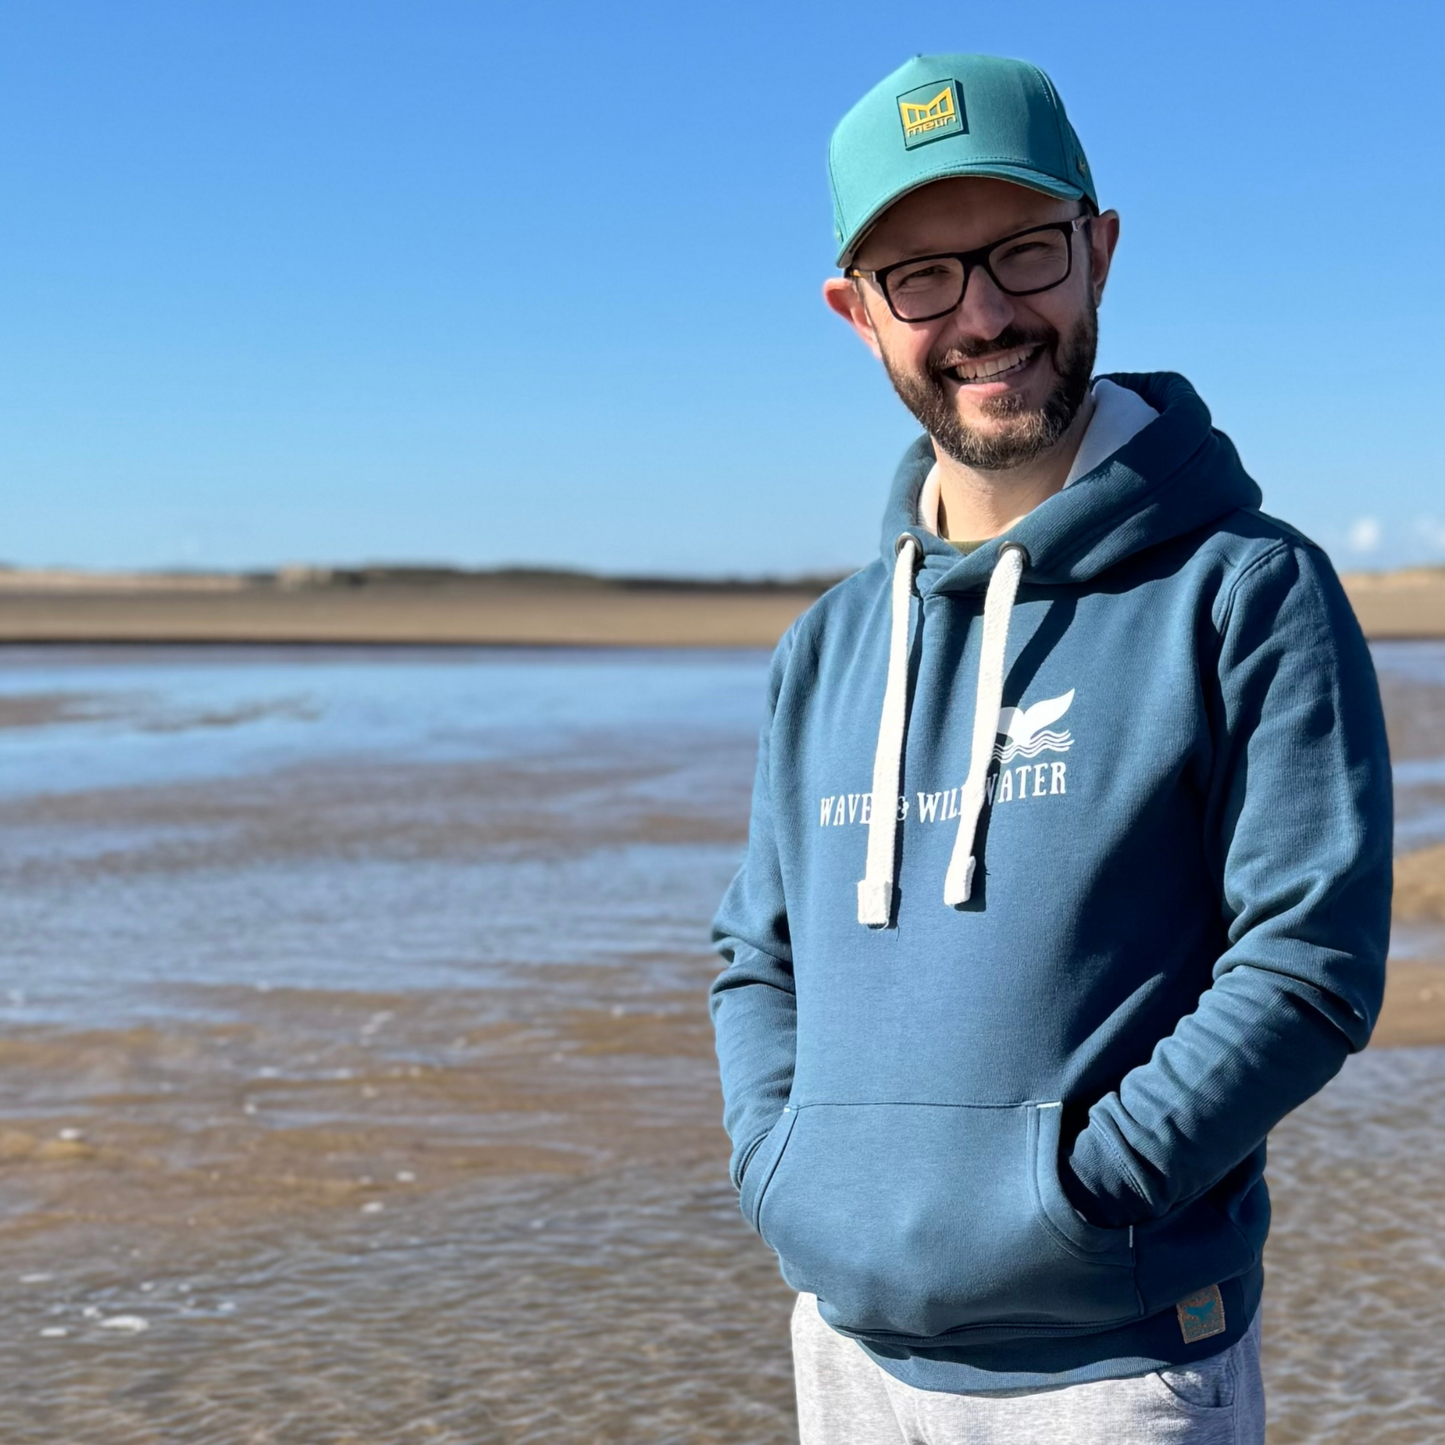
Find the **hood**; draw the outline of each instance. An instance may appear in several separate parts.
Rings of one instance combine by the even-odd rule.
[[[910,700],[909,622],[912,593],[986,591],[968,777],[960,794],[958,831],[943,884],[943,901],[952,908],[970,900],[976,863],[974,847],[988,773],[1000,731],[1007,642],[1014,601],[1021,583],[1055,585],[1087,581],[1134,553],[1196,529],[1242,507],[1257,507],[1263,498],[1227,437],[1212,428],[1209,412],[1190,384],[1176,373],[1120,374],[1107,378],[1137,393],[1160,414],[1120,449],[1014,524],[1005,534],[964,556],[917,521],[920,490],[935,458],[927,435],[908,449],[895,477],[883,523],[882,548],[885,567],[891,570],[891,622],[887,672],[874,761],[872,798],[898,796]],[[897,819],[892,808],[874,808],[870,816],[865,877],[858,882],[858,922],[873,927],[887,927],[895,905]]]
[[[1259,488],[1245,471],[1230,438],[1212,427],[1209,410],[1185,377],[1172,372],[1108,374],[1105,379],[1135,392],[1161,414],[1108,459],[1032,510],[1006,533],[964,556],[918,521],[919,494],[935,459],[930,438],[923,435],[907,450],[897,470],[883,516],[880,551],[890,572],[903,534],[913,535],[920,554],[917,579],[918,590],[980,591],[986,588],[1005,544],[1014,542],[1026,549],[1029,584],[1064,584],[1090,580],[1133,553],[1204,526],[1239,508],[1258,508],[1263,498]]]

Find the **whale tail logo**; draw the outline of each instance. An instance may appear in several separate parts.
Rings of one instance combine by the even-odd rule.
[[[1067,711],[1075,696],[1075,690],[1071,689],[1066,694],[1038,702],[1027,708],[1004,707],[1000,710],[998,733],[1008,741],[995,745],[993,752],[994,759],[1005,764],[1020,756],[1030,760],[1043,751],[1066,752],[1072,747],[1072,736],[1068,730],[1051,730],[1050,725],[1058,721]]]

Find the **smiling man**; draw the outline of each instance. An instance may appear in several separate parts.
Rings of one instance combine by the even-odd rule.
[[[792,1337],[802,1445],[985,1445],[1263,1441],[1260,1339],[1267,1133],[1367,1043],[1382,996],[1391,884],[1391,779],[1369,652],[1326,557],[1302,535],[1260,511],[1261,494],[1190,384],[1172,372],[1093,378],[1098,311],[1119,234],[1052,83],[1035,67],[988,56],[917,57],[871,90],[837,126],[829,154],[840,271],[824,297],[872,350],[924,432],[903,456],[885,508],[880,556],[800,616],[774,652],[746,855],[713,923],[725,966],[709,993],[739,1205],[797,1292]]]

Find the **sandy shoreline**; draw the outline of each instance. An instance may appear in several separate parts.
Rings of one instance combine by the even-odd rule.
[[[549,579],[480,574],[432,582],[370,581],[362,585],[292,585],[236,578],[147,580],[86,578],[83,584],[27,584],[22,574],[11,574],[0,589],[0,643],[142,643],[770,647],[821,589],[815,585],[690,584],[661,581],[618,581],[561,574]],[[1345,582],[1365,632],[1372,638],[1445,638],[1445,573],[1433,569],[1393,574],[1353,574]]]
[[[1389,573],[1367,573],[1345,574],[1342,580],[1366,635],[1373,640],[1445,638],[1445,568],[1421,568]]]
[[[609,585],[475,582],[433,586],[390,585],[291,589],[260,585],[224,592],[6,591],[0,594],[0,643],[162,643],[712,647],[771,646],[818,593],[802,588],[716,589],[652,587],[634,589]]]
[[[1392,958],[1387,966],[1387,983],[1384,1005],[1370,1043],[1371,1048],[1417,1047],[1445,1045],[1445,962]]]
[[[1445,1044],[1445,959],[1394,958],[1388,964],[1385,1003],[1371,1044],[1388,1047]],[[1395,867],[1394,915],[1396,922],[1445,929],[1445,845],[1434,845],[1397,857]]]

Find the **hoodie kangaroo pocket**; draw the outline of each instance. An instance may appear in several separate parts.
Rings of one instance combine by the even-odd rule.
[[[762,1196],[779,1162],[796,1118],[796,1110],[787,1105],[770,1130],[755,1146],[744,1167],[739,1196],[739,1206],[744,1216],[755,1229],[758,1225],[758,1214]]]
[[[816,1294],[827,1322],[844,1332],[925,1344],[951,1333],[981,1330],[1062,1333],[1106,1328],[1141,1317],[1131,1230],[1095,1227],[1073,1211],[1057,1178],[1061,1107],[1055,1102],[1006,1106],[883,1103],[794,1105],[792,1125],[775,1149],[767,1138],[749,1165],[745,1185],[761,1162],[769,1169],[754,1185],[754,1220],[762,1236],[778,1253],[784,1277],[795,1289]]]

